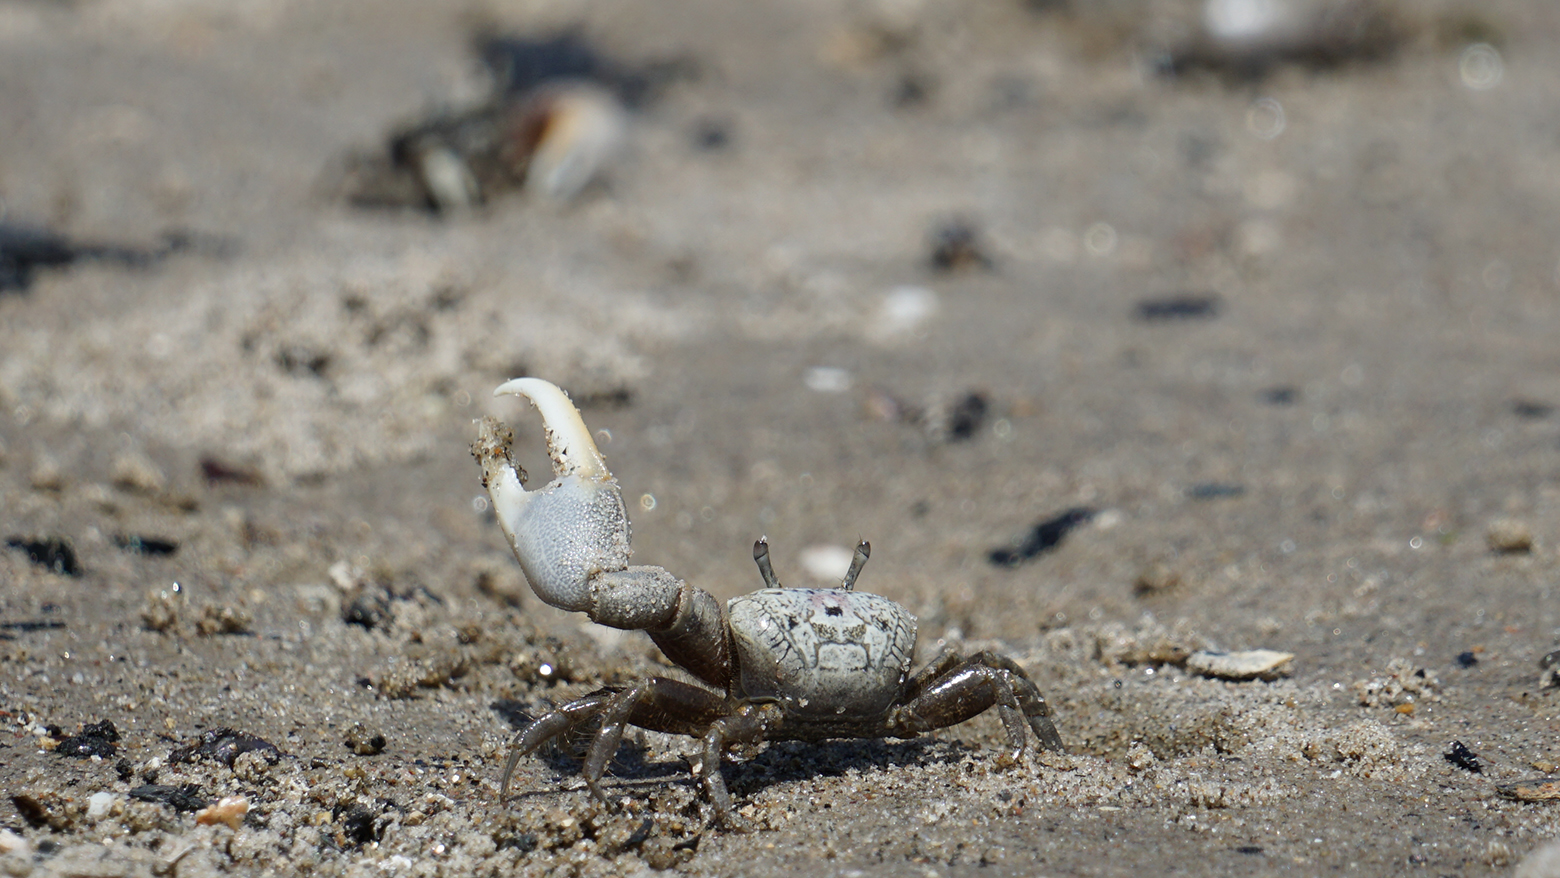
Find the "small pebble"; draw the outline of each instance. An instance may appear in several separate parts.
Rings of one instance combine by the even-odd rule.
[[[939,297],[933,290],[918,286],[900,286],[892,289],[885,295],[867,327],[867,333],[874,340],[889,341],[911,337],[924,333],[928,325],[937,315],[940,309]]]
[[[134,799],[166,805],[181,813],[200,810],[208,806],[206,801],[199,796],[200,788],[198,784],[166,785],[152,784],[148,783],[131,789],[128,795]]]
[[[161,557],[173,555],[179,550],[179,542],[158,537],[130,534],[121,534],[113,537],[113,543],[119,548],[129,553],[146,556],[156,556]]]
[[[120,737],[114,723],[108,719],[97,723],[85,725],[79,734],[60,739],[52,751],[57,755],[85,759],[94,757],[109,758],[115,755]]]
[[[226,727],[221,727],[205,731],[196,741],[171,750],[168,761],[173,764],[193,762],[201,758],[231,767],[239,755],[255,751],[273,765],[281,762],[282,754],[275,745],[261,738]]]
[[[1502,518],[1491,523],[1486,534],[1486,541],[1491,551],[1502,554],[1518,554],[1530,552],[1533,547],[1534,539],[1531,529],[1523,520],[1512,518]]]
[[[1093,509],[1085,507],[1074,507],[1048,519],[1036,523],[1024,537],[1010,545],[994,548],[988,551],[987,559],[991,564],[1001,567],[1016,567],[1025,562],[1055,549],[1069,532],[1092,520],[1095,514]]]
[[[955,220],[939,226],[931,233],[929,263],[933,269],[944,272],[973,268],[990,269],[994,263],[982,247],[976,227],[967,220]]]
[[[365,726],[361,723],[354,723],[345,736],[344,743],[357,755],[376,755],[384,751],[387,745],[387,741],[384,735]]]
[[[127,452],[115,458],[111,466],[112,480],[116,487],[130,492],[149,495],[161,492],[166,487],[166,477],[147,456],[138,452]]]
[[[1295,404],[1298,400],[1300,395],[1296,388],[1287,386],[1278,386],[1262,390],[1258,396],[1259,400],[1265,404],[1277,406],[1287,406]]]
[[[225,824],[234,830],[240,829],[250,806],[248,799],[242,795],[232,797],[224,797],[215,804],[200,811],[196,816],[197,825],[214,825],[218,823]]]
[[[1289,664],[1295,656],[1291,653],[1268,650],[1253,650],[1240,652],[1227,652],[1200,651],[1188,656],[1186,663],[1187,670],[1205,676],[1233,680],[1246,680],[1257,679],[1272,680],[1289,672]]]
[[[117,798],[114,794],[106,791],[93,794],[88,799],[87,818],[94,820],[99,820],[109,815]]]
[[[1482,774],[1482,766],[1475,753],[1460,741],[1453,741],[1449,749],[1443,754],[1443,758],[1448,762],[1457,767],[1475,774]]]
[[[33,489],[40,491],[61,491],[65,485],[65,477],[62,468],[51,458],[44,456],[37,461],[30,475],[30,484]]]
[[[1134,584],[1134,589],[1137,594],[1142,595],[1152,594],[1166,591],[1179,585],[1181,581],[1179,573],[1165,563],[1155,562],[1147,565],[1139,573]]]
[[[1200,501],[1240,497],[1244,495],[1246,490],[1243,485],[1236,483],[1207,482],[1195,484],[1187,489],[1187,495],[1190,499]]]
[[[208,484],[227,483],[246,486],[263,486],[264,480],[258,470],[230,463],[216,457],[208,455],[200,458],[199,465],[202,475]]]

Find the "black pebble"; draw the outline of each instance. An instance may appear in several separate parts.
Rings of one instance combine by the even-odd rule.
[[[1460,667],[1465,669],[1470,668],[1478,664],[1478,659],[1472,651],[1464,651],[1456,656],[1456,662]]]
[[[521,833],[516,835],[506,836],[495,845],[499,851],[510,847],[522,853],[528,853],[536,849],[539,843],[538,837],[533,833]]]
[[[370,588],[365,590],[351,601],[343,608],[342,615],[344,623],[359,625],[367,629],[372,630],[386,620],[389,614],[391,597],[387,590],[380,588]]]
[[[385,828],[377,822],[374,813],[360,803],[349,806],[337,805],[333,810],[332,816],[335,821],[341,824],[343,836],[350,842],[360,846],[381,840]]]
[[[0,224],[0,292],[11,290],[25,290],[31,283],[37,268],[67,265],[76,258],[75,250],[67,239],[48,231]]]
[[[43,630],[59,630],[67,627],[63,621],[57,620],[22,620],[18,621],[0,623],[0,630],[28,633]]]
[[[1187,494],[1190,499],[1199,501],[1238,497],[1244,495],[1246,489],[1243,485],[1235,483],[1222,483],[1210,482],[1193,485],[1187,490]]]
[[[731,145],[732,136],[730,124],[717,119],[704,119],[697,122],[694,127],[692,137],[694,146],[701,151],[719,151]]]
[[[180,813],[201,810],[207,806],[207,801],[199,796],[200,788],[199,784],[167,785],[147,784],[129,790],[129,796],[138,800],[167,805]]]
[[[919,74],[907,72],[900,76],[890,93],[889,102],[894,108],[905,109],[923,106],[929,102],[933,89],[933,84],[929,78]]]
[[[1548,417],[1554,410],[1554,406],[1544,403],[1525,400],[1517,400],[1512,403],[1512,410],[1514,414],[1521,418],[1538,420]]]
[[[1295,404],[1299,398],[1299,392],[1296,388],[1287,386],[1280,386],[1262,390],[1258,396],[1259,400],[1265,404],[1277,406],[1287,406]]]
[[[1482,774],[1482,767],[1476,755],[1460,741],[1453,741],[1448,751],[1443,754],[1443,758],[1454,766],[1476,774]]]
[[[201,457],[199,464],[203,476],[209,485],[224,482],[247,486],[259,486],[263,484],[263,478],[257,470],[232,464],[210,455]]]
[[[1095,511],[1085,507],[1074,507],[1034,525],[1027,536],[1017,545],[992,549],[988,553],[988,561],[997,566],[1015,567],[1055,548],[1070,531],[1092,519]]]
[[[969,268],[991,269],[994,263],[981,246],[978,232],[973,224],[965,220],[954,220],[941,225],[933,231],[930,242],[931,248],[929,263],[933,269],[944,272]]]
[[[951,408],[948,418],[948,433],[949,441],[962,441],[972,438],[979,429],[989,410],[990,406],[985,395],[979,392],[971,391],[962,396]]]
[[[1183,320],[1213,319],[1219,315],[1221,299],[1215,294],[1207,293],[1177,293],[1161,297],[1141,300],[1136,306],[1135,313],[1138,319],[1145,322],[1163,322]]]
[[[163,557],[175,554],[179,548],[179,542],[155,537],[136,535],[118,535],[113,538],[114,544],[121,549],[134,554]]]
[[[78,562],[70,541],[61,537],[51,537],[32,539],[16,536],[7,538],[6,545],[11,548],[24,551],[32,563],[63,575],[78,577],[84,572]]]
[[[258,737],[227,728],[216,728],[204,732],[196,742],[173,750],[168,758],[170,763],[191,762],[198,758],[204,758],[231,767],[239,755],[248,752],[259,752],[268,763],[275,765],[280,761],[282,754],[276,746]]]
[[[115,755],[120,737],[112,721],[106,720],[83,727],[82,733],[61,739],[53,752],[57,755],[75,758],[89,758],[94,756],[109,758]]]

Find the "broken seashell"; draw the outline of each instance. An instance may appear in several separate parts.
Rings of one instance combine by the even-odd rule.
[[[1258,679],[1271,680],[1289,673],[1288,665],[1295,656],[1291,653],[1268,650],[1252,650],[1240,652],[1199,651],[1189,656],[1186,662],[1186,669],[1203,676],[1232,680],[1245,680]]]

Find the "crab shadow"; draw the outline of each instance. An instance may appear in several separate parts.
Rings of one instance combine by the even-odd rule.
[[[871,739],[832,739],[816,742],[775,740],[743,752],[743,757],[722,767],[732,793],[741,798],[775,785],[821,778],[843,777],[855,773],[879,772],[910,765],[937,765],[955,763],[982,749],[959,741],[928,736],[909,740]],[[696,785],[688,759],[678,758],[650,761],[644,745],[626,736],[608,769],[606,785],[632,788],[670,781],[685,785]],[[598,726],[589,722],[573,733],[533,754],[558,775],[577,775],[582,767],[583,757]],[[494,702],[490,707],[517,731],[545,712],[512,700]]]
[[[955,741],[927,737],[908,740],[873,739],[831,739],[817,742],[791,741],[770,742],[753,757],[724,765],[725,776],[734,796],[746,797],[772,786],[809,780],[882,772],[907,766],[941,765],[958,762],[978,748]]]

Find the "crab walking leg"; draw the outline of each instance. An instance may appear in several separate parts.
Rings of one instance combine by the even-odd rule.
[[[520,759],[552,739],[567,734],[599,713],[612,697],[612,693],[593,693],[554,710],[530,723],[515,733],[510,742],[510,750],[501,779],[500,799],[506,798],[513,773]]]
[[[955,652],[945,652],[915,673],[906,684],[902,702],[907,705],[916,702],[929,686],[945,681],[956,669],[975,664],[1006,672],[1005,680],[1012,689],[1020,711],[1043,747],[1058,752],[1066,752],[1066,747],[1051,720],[1052,710],[1038,687],[1021,667],[1009,657],[989,651],[983,651],[967,658]]]
[[[984,650],[970,660],[1007,672],[1007,678],[1014,691],[1022,712],[1040,743],[1044,748],[1059,752],[1066,752],[1066,748],[1051,719],[1052,711],[1039,688],[1029,677],[1020,665],[1007,656]]]
[[[915,681],[921,688],[908,702],[896,709],[886,724],[891,734],[905,737],[961,723],[995,706],[998,710],[1009,740],[1011,750],[1002,756],[999,763],[1010,764],[1018,759],[1026,748],[1025,719],[1044,748],[1065,751],[1061,740],[1049,718],[1049,708],[1039,690],[1015,662],[993,653],[983,652],[964,660],[946,656],[935,663],[937,670],[935,680],[919,673]]]
[[[651,677],[616,693],[600,711],[601,725],[584,761],[583,773],[588,787],[598,800],[610,804],[599,784],[609,764],[618,750],[627,725],[673,734],[698,736],[712,723],[727,713],[724,696],[684,682],[667,678]]]
[[[741,706],[737,712],[714,721],[704,736],[699,774],[703,780],[719,820],[732,829],[745,829],[744,821],[733,811],[733,804],[721,770],[721,762],[725,750],[735,743],[754,743],[773,736],[783,726],[783,713],[775,703],[751,704]]]

